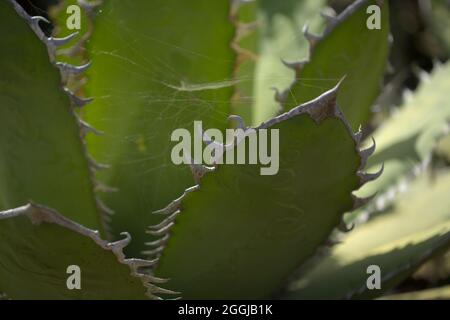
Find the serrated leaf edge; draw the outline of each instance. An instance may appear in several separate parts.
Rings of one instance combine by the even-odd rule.
[[[145,295],[152,299],[160,299],[156,294],[178,294],[175,292],[158,287],[156,284],[166,283],[169,280],[159,278],[152,276],[145,270],[154,265],[156,261],[140,259],[126,259],[123,249],[130,243],[131,239],[130,235],[125,232],[120,234],[125,238],[114,242],[109,242],[101,238],[99,232],[87,228],[66,218],[56,211],[41,205],[30,203],[29,204],[13,209],[0,212],[0,220],[12,218],[21,216],[25,216],[29,218],[32,224],[39,225],[43,223],[55,224],[79,234],[91,239],[99,246],[106,251],[111,251],[116,257],[119,263],[126,265],[130,268],[130,275],[137,278],[142,282],[143,286],[147,289]]]
[[[31,16],[14,0],[7,0],[13,7],[20,17],[22,17],[41,41],[46,46],[51,64],[60,70],[62,89],[68,97],[70,101],[70,112],[74,117],[80,129],[80,137],[83,148],[88,161],[90,178],[97,208],[99,212],[99,218],[103,231],[108,238],[112,238],[112,232],[110,226],[110,217],[114,212],[103,203],[98,195],[98,191],[111,192],[115,191],[115,189],[98,184],[95,177],[97,171],[108,168],[108,165],[99,164],[89,155],[84,137],[90,132],[98,135],[103,134],[84,121],[81,118],[75,111],[78,108],[82,108],[91,102],[94,98],[84,98],[78,96],[67,88],[67,83],[71,75],[78,74],[83,74],[90,66],[90,62],[85,63],[84,65],[76,66],[70,64],[57,61],[57,51],[59,47],[68,43],[77,35],[77,32],[63,38],[47,37],[39,26],[40,22],[50,23],[47,19],[39,16]],[[99,4],[99,2],[89,3],[83,0],[77,0],[82,8],[89,11],[90,16],[93,16],[93,11]]]
[[[308,59],[293,62],[282,60],[282,63],[287,67],[294,71],[295,76],[293,81],[286,90],[280,91],[276,88],[274,88],[275,92],[275,100],[279,102],[282,110],[286,109],[287,98],[301,79],[301,75],[305,66],[311,62],[314,56],[315,51],[318,44],[326,39],[336,28],[347,20],[351,16],[360,9],[367,4],[369,0],[357,0],[351,4],[339,15],[335,16],[324,13],[320,14],[326,21],[326,25],[325,29],[321,35],[318,35],[310,33],[308,24],[304,25],[303,32],[305,38],[309,44],[309,55]],[[384,4],[382,0],[377,0],[378,6],[383,6]],[[390,47],[393,42],[391,35],[388,40]],[[381,90],[384,81],[381,78],[379,86]]]
[[[263,123],[254,129],[266,129],[299,115],[308,114],[318,125],[324,120],[330,118],[335,118],[341,121],[355,144],[355,148],[360,158],[360,163],[354,175],[361,176],[365,176],[363,171],[367,158],[375,151],[375,144],[368,149],[361,150],[361,132],[354,133],[337,104],[337,98],[342,79],[334,88],[324,93],[315,99],[290,110]],[[150,248],[142,253],[150,259],[153,259],[158,262],[170,237],[170,231],[178,215],[182,213],[182,204],[185,197],[189,194],[198,190],[201,186],[201,180],[200,183],[187,189],[180,197],[173,201],[166,207],[153,213],[154,214],[162,214],[168,216],[161,223],[155,226],[149,226],[146,232],[152,235],[160,237],[156,241],[145,243]],[[321,257],[329,251],[329,248],[337,244],[332,238],[335,233],[350,232],[354,226],[347,226],[343,219],[344,213],[343,211],[338,222],[328,238],[316,249],[316,253],[309,258],[307,262],[311,259],[315,260]],[[353,210],[363,205],[364,201],[353,194],[354,190],[351,195],[353,202]],[[364,179],[360,179],[358,189],[370,180]],[[213,172],[205,174],[215,174]],[[291,278],[289,276],[288,283]],[[157,267],[157,262],[154,267]],[[293,273],[298,274],[298,272]]]

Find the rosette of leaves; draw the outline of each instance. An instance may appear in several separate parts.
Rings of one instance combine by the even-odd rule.
[[[196,298],[284,298],[311,297],[299,289],[299,278],[315,286],[311,296],[327,297],[311,270],[323,270],[317,261],[327,264],[327,251],[336,235],[352,229],[343,222],[343,214],[365,205],[370,199],[360,198],[353,192],[381,175],[383,166],[366,171],[366,164],[375,147],[366,147],[360,127],[367,124],[385,71],[389,47],[389,9],[386,1],[357,0],[338,16],[328,15],[312,25],[324,34],[314,36],[307,27],[302,35],[297,26],[307,22],[305,11],[318,16],[323,2],[306,3],[297,1],[162,1],[63,1],[51,15],[55,33],[49,37],[41,29],[49,21],[30,15],[13,0],[0,2],[1,39],[0,64],[0,208],[0,290],[10,299],[95,299]],[[239,113],[253,127],[247,127],[239,116],[231,116],[244,132],[279,129],[279,174],[261,177],[258,165],[175,166],[170,159],[170,133],[177,128],[192,128],[193,121],[202,121],[205,127],[227,128],[230,115]],[[443,205],[431,221],[424,221],[386,237],[382,251],[371,239],[376,220],[353,233],[368,250],[342,267],[343,277],[356,277],[352,282],[359,285],[365,275],[365,262],[380,263],[395,276],[383,277],[383,293],[449,244],[448,213]],[[73,35],[65,26],[65,6],[77,4],[82,8],[82,29]],[[66,269],[71,265],[80,266],[82,290],[68,290]],[[381,29],[371,31],[365,26],[369,6],[380,5]],[[388,216],[390,225],[403,227],[406,209],[401,206]],[[444,172],[435,191],[425,201],[440,201],[447,180]],[[340,288],[337,298],[352,297],[362,293],[358,285]],[[272,102],[266,101],[272,86],[280,87]],[[271,73],[288,79],[271,83]],[[425,189],[426,179],[418,181],[417,190]],[[224,155],[240,147],[233,144]],[[355,241],[349,233],[349,247]],[[192,19],[191,11],[202,19]]]

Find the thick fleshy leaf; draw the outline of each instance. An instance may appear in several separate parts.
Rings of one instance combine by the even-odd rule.
[[[55,211],[38,205],[30,204],[25,206],[6,211],[0,213],[0,287],[11,299],[142,299],[155,298],[155,294],[166,291],[157,287],[153,284],[164,280],[152,277],[145,273],[145,269],[153,265],[152,261],[133,259],[125,259],[122,249],[130,242],[128,238],[112,243],[102,240],[97,232],[83,227],[62,216]],[[80,289],[72,288],[78,284]],[[79,282],[75,279],[79,274]]]
[[[318,13],[325,7],[326,0],[308,1],[286,0],[282,1],[264,0],[258,0],[251,3],[255,8],[250,9],[247,3],[241,6],[240,12],[254,12],[254,23],[248,23],[248,17],[243,26],[241,25],[242,32],[246,36],[240,41],[241,52],[244,62],[240,65],[238,77],[240,81],[238,85],[239,92],[238,107],[234,110],[235,114],[244,115],[245,121],[256,125],[272,117],[279,112],[279,104],[273,99],[274,93],[273,88],[284,89],[293,81],[293,72],[284,66],[281,60],[290,61],[305,59],[308,55],[308,41],[303,37],[302,28],[308,22],[315,30],[323,21]],[[251,107],[252,118],[245,117],[245,111]],[[254,67],[249,67],[252,63]]]
[[[162,237],[161,242],[167,242],[160,260],[156,275],[172,278],[170,287],[180,289],[183,298],[267,298],[283,285],[283,281],[306,259],[315,253],[318,247],[327,241],[332,230],[341,222],[342,214],[354,205],[351,193],[360,186],[360,178],[357,174],[361,161],[356,140],[335,104],[337,89],[335,88],[317,99],[258,126],[257,133],[266,128],[279,130],[279,172],[275,175],[261,175],[259,165],[218,165],[215,171],[207,174],[202,178],[200,186],[189,190],[182,198],[174,202],[163,211],[170,215],[164,223],[149,229]]]
[[[102,136],[88,136],[88,149],[98,162],[110,165],[109,169],[99,172],[98,177],[106,186],[116,188],[119,192],[105,193],[102,197],[106,205],[114,211],[112,227],[116,234],[124,230],[130,231],[133,239],[129,252],[135,255],[139,254],[146,239],[143,227],[159,220],[151,212],[161,208],[194,182],[189,167],[175,166],[171,160],[171,148],[175,145],[170,140],[173,130],[181,127],[192,128],[194,120],[202,120],[205,127],[224,128],[229,114],[230,100],[233,93],[232,76],[235,54],[230,45],[234,35],[234,27],[229,18],[230,0],[215,0],[183,1],[175,0],[133,1],[105,0],[95,21],[95,30],[88,46],[92,66],[88,74],[87,93],[96,99],[86,110],[85,119],[96,128],[104,132]],[[195,13],[196,19],[188,12]]]
[[[388,1],[383,1],[380,13],[381,29],[371,29],[367,28],[367,21],[372,14],[367,13],[369,6],[376,5],[382,2],[373,0],[357,0],[335,19],[331,19],[323,35],[318,37],[306,32],[306,36],[310,43],[310,52],[309,62],[292,61],[291,67],[296,73],[296,79],[287,90],[282,93],[278,98],[286,110],[293,108],[316,97],[325,91],[331,88],[341,79],[345,76],[338,102],[354,130],[358,129],[360,125],[364,125],[369,119],[373,104],[379,93],[382,79],[386,68],[389,49],[389,7]]]
[[[0,30],[1,34],[0,69],[0,186],[1,201],[6,209],[23,205],[32,200],[54,208],[62,212],[68,217],[91,228],[100,229],[99,215],[95,200],[88,162],[81,138],[81,125],[73,112],[70,99],[61,86],[61,77],[57,69],[48,59],[53,59],[54,47],[53,39],[47,39],[39,28],[37,19],[32,19],[16,4],[16,9],[21,15],[16,13],[13,6],[13,0],[0,2]]]
[[[428,163],[431,155],[436,146],[436,142],[447,128],[450,117],[450,102],[448,98],[448,89],[450,85],[450,64],[442,66],[438,66],[431,76],[423,74],[421,85],[414,94],[409,96],[404,105],[375,132],[374,136],[377,146],[377,150],[368,162],[368,171],[375,170],[384,163],[385,170],[382,176],[375,181],[364,186],[357,194],[362,197],[366,197],[378,192],[379,196],[376,201],[369,205],[373,207],[370,211],[383,209],[388,200],[398,191],[402,190],[410,178],[422,172]]]
[[[284,297],[295,299],[306,299],[319,298],[323,299],[358,298],[371,298],[381,295],[404,279],[425,261],[446,248],[450,247],[450,199],[447,194],[450,187],[450,172],[440,175],[434,181],[426,174],[414,182],[409,191],[400,198],[393,208],[363,225],[357,227],[326,257],[317,264],[311,263],[309,270],[300,275],[290,286],[288,291]],[[366,283],[368,277],[367,268],[371,265],[378,265],[381,270],[381,290],[368,290]]]

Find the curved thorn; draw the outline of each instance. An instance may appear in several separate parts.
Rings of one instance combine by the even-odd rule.
[[[280,102],[278,103],[284,104],[286,101],[288,94],[288,92],[286,91],[281,92],[275,87],[271,87],[271,89],[275,91],[274,97],[275,101]]]
[[[170,280],[168,279],[152,276],[147,275],[147,278],[148,276],[150,282],[157,284],[163,284],[168,282]],[[157,262],[158,259],[154,259],[156,260],[152,260]]]
[[[77,107],[83,107],[88,104],[94,100],[93,98],[81,98],[77,96],[71,91],[67,88],[64,88],[64,90],[69,97],[73,105]]]
[[[332,8],[331,7],[327,7],[323,9],[320,14],[328,23],[337,21],[337,15],[336,11]]]
[[[43,22],[48,23],[46,24],[51,24],[51,22],[47,19],[41,16],[31,16],[29,19],[32,23],[37,24],[42,21]]]
[[[149,226],[148,229],[151,230],[158,230],[166,226],[171,222],[175,220],[176,216],[180,213],[180,210],[175,211],[177,212],[172,213],[169,217],[165,218],[162,222],[156,225]]]
[[[91,64],[91,62],[89,62],[83,65],[77,66],[72,65],[67,63],[61,62],[56,62],[55,64],[60,70],[63,74],[71,74],[76,75],[84,73],[90,66]]]
[[[155,231],[153,230],[147,230],[146,233],[155,236],[161,236],[167,233],[169,230],[174,224],[174,222],[171,222],[164,227],[160,229]]]
[[[305,24],[303,28],[303,33],[305,37],[308,41],[310,45],[310,49],[311,51],[322,38],[320,36],[313,34],[309,32],[309,25],[307,24]]]
[[[281,59],[281,62],[287,67],[293,70],[298,73],[301,72],[305,65],[305,64],[309,62],[307,60],[303,60],[294,62],[289,62],[283,59]]]
[[[47,38],[47,43],[51,44],[52,46],[57,47],[62,46],[68,43],[73,39],[80,33],[77,32],[75,32],[65,37],[60,38],[56,38],[52,37]]]
[[[194,164],[192,163],[189,165],[195,181],[198,185],[199,184],[206,173],[215,171],[215,167],[208,167],[204,165],[200,164]],[[216,161],[216,156],[215,159],[212,161]]]
[[[147,256],[149,257],[153,257],[158,255],[163,251],[164,251],[165,246],[161,246],[156,248],[155,249],[143,251],[142,253]]]
[[[241,129],[245,129],[248,127],[246,127],[244,119],[238,115],[231,115],[228,117],[228,121],[236,121],[238,125],[237,128]]]
[[[361,186],[367,183],[368,182],[375,180],[383,173],[384,169],[384,163],[383,163],[379,171],[375,173],[368,173],[358,172],[357,174],[360,178],[360,184]]]
[[[359,144],[360,146],[362,140],[363,134],[361,127],[361,125],[356,133],[354,133],[353,137],[358,147],[359,147]]]
[[[374,138],[372,137],[371,136],[372,141],[372,145],[368,148],[363,150],[360,150],[359,153],[361,158],[361,162],[360,169],[361,171],[366,165],[368,158],[375,152],[376,148],[376,142]]]
[[[187,194],[195,191],[199,189],[199,185],[196,185],[185,190],[182,196],[181,196],[177,199],[173,200],[169,205],[162,209],[151,212],[154,214],[171,214],[180,209],[180,208],[182,201]]]
[[[152,286],[151,291],[152,289],[152,293],[156,293],[172,295],[178,295],[182,293],[170,290]]]
[[[122,232],[119,234],[125,237],[125,238],[108,244],[112,249],[113,251],[120,252],[127,246],[128,246],[131,241],[131,235],[127,232]]]
[[[343,221],[341,221],[338,227],[339,230],[344,233],[347,233],[353,230],[355,226],[355,225],[356,224],[352,223],[349,225],[348,225]]]
[[[353,200],[353,206],[352,211],[360,208],[364,206],[376,197],[377,193],[374,193],[374,194],[370,196],[365,198],[361,198],[356,196],[353,194],[351,196]]]
[[[125,262],[129,264],[134,270],[138,270],[139,268],[152,267],[158,262],[155,260],[148,260],[132,258],[133,259],[126,259]]]
[[[96,179],[94,179],[94,188],[95,192],[111,193],[118,192],[118,188],[108,186],[102,182]]]
[[[102,170],[109,169],[110,167],[109,165],[105,164],[98,163],[97,161],[92,158],[92,156],[88,155],[87,155],[89,166],[95,170]]]
[[[104,202],[97,197],[96,198],[96,203],[98,207],[101,211],[105,213],[109,216],[110,216],[114,215],[114,211],[103,203]]]
[[[155,241],[147,242],[145,244],[146,246],[153,247],[158,247],[163,245],[166,244],[169,238],[169,234],[167,234],[162,237],[162,238]]]
[[[169,204],[169,205],[162,209],[157,210],[152,212],[152,214],[165,214],[163,215],[171,214],[175,211],[179,209],[180,209],[181,203],[181,199],[177,199],[173,201]]]
[[[88,133],[92,133],[98,136],[104,134],[103,132],[98,130],[94,128],[86,122],[81,119],[78,116],[77,119],[80,126],[81,134],[84,138]]]

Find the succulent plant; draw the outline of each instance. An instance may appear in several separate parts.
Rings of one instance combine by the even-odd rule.
[[[145,0],[62,1],[48,13],[53,27],[51,36],[42,29],[51,22],[28,13],[16,0],[0,1],[0,211],[0,292],[10,299],[152,299],[164,298],[213,299],[311,299],[377,298],[384,295],[428,261],[450,247],[450,173],[447,167],[430,168],[434,156],[448,160],[450,107],[446,94],[450,84],[450,65],[437,64],[431,76],[422,72],[422,84],[402,106],[373,132],[368,129],[387,68],[391,40],[388,1],[356,0],[337,16],[328,10],[320,17],[327,1],[225,0]],[[279,131],[279,171],[274,175],[261,175],[260,167],[250,164],[175,165],[171,160],[171,132],[184,127],[194,135],[194,121],[202,121],[204,128],[239,128],[246,132],[265,133],[267,129]],[[76,34],[66,26],[68,5],[77,5],[82,9],[81,28]],[[381,269],[381,288],[373,290],[367,286],[368,267],[375,265]],[[367,28],[368,7],[380,7],[380,29]],[[81,288],[68,286],[71,265],[81,270]],[[246,143],[247,138],[223,148],[224,159]],[[432,297],[447,293],[448,289],[430,291]],[[205,145],[217,143],[202,135]],[[301,31],[301,25],[309,19],[313,21]]]

